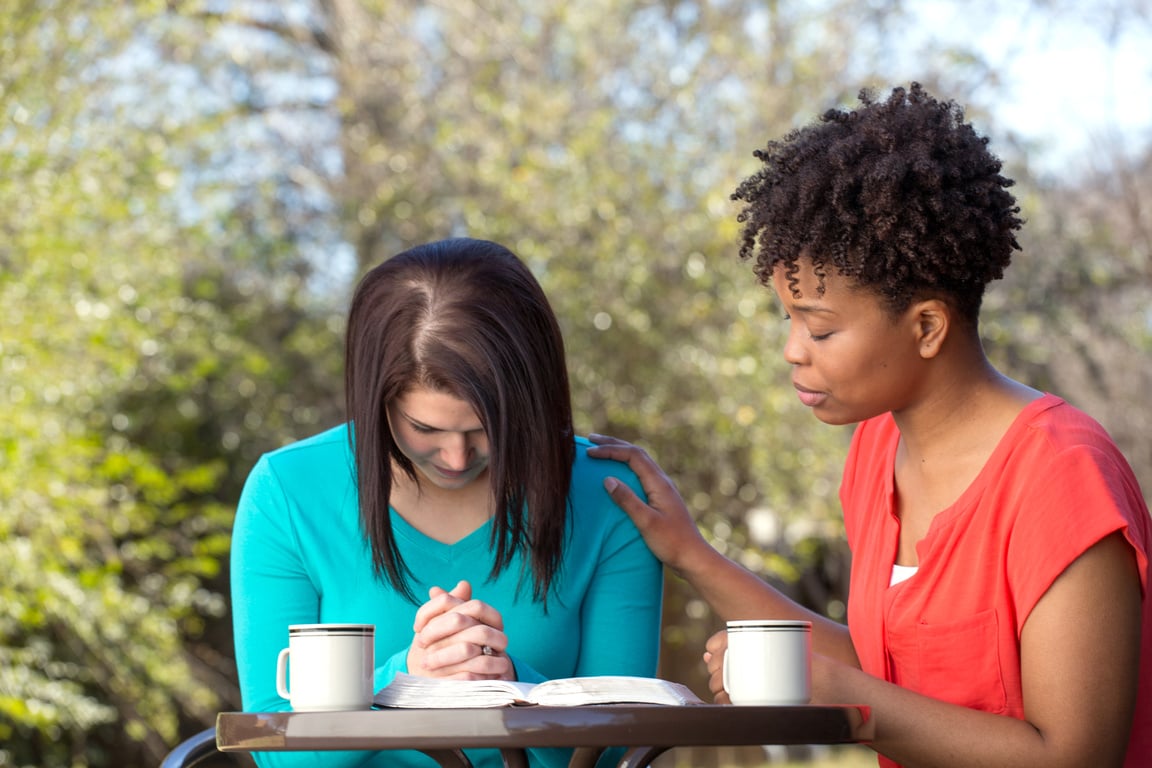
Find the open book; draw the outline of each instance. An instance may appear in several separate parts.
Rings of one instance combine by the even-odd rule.
[[[517,705],[568,706],[593,704],[632,703],[683,705],[704,703],[688,688],[681,684],[654,678],[623,676],[594,676],[556,679],[537,684],[502,680],[454,680],[422,677],[398,673],[391,684],[380,690],[374,697],[374,705],[382,707],[422,708],[472,708]]]

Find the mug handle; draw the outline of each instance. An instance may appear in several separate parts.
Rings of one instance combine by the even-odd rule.
[[[290,648],[284,648],[279,653],[277,663],[277,692],[283,699],[291,699],[287,684],[287,667]]]

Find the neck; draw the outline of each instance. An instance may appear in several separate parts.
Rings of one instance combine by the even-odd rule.
[[[471,483],[459,489],[443,489],[429,482],[418,474],[415,481],[398,469],[393,467],[393,485],[390,501],[391,508],[415,528],[431,538],[449,544],[454,543],[467,536],[486,523],[492,515],[494,507],[488,483],[488,472],[484,473]]]
[[[981,351],[978,355],[960,358],[936,371],[933,382],[924,389],[927,395],[909,407],[893,414],[901,434],[902,448],[906,458],[913,464],[946,466],[974,452],[986,458],[989,443],[995,444],[1023,407],[1042,394],[1003,375],[990,364]]]

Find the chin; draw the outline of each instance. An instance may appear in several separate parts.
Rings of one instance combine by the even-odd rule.
[[[842,412],[843,411],[833,411],[822,409],[814,409],[813,412],[817,419],[826,424],[833,426],[844,426],[858,423],[868,418]]]

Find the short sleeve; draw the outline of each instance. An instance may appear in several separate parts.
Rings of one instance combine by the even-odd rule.
[[[1047,467],[1036,467],[1029,483],[1021,485],[1021,498],[1015,500],[1019,511],[1008,545],[1008,574],[1014,596],[1019,632],[1037,602],[1066,568],[1087,550],[1113,532],[1123,531],[1136,553],[1142,591],[1147,589],[1147,555],[1133,526],[1146,523],[1147,514],[1126,478],[1131,474],[1126,464],[1111,453],[1095,446],[1079,444],[1066,447],[1054,455]]]

